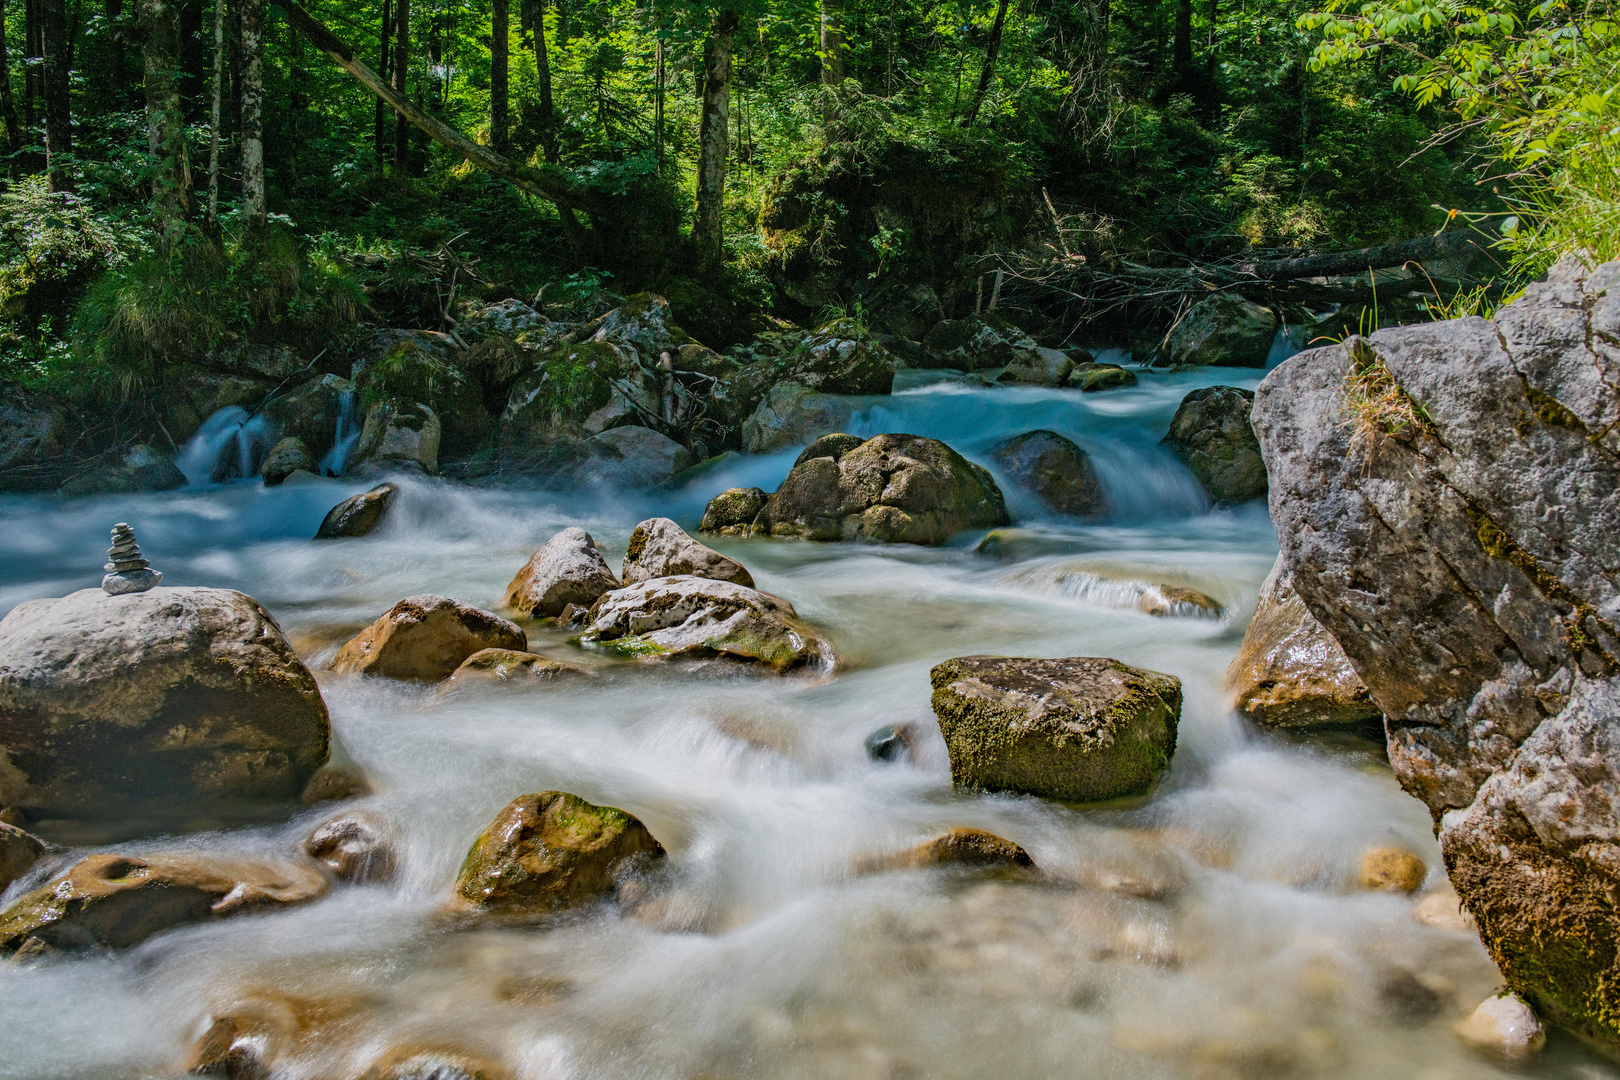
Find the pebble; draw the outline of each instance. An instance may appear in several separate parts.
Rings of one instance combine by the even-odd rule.
[[[1515,1063],[1527,1061],[1544,1047],[1546,1040],[1545,1029],[1527,1003],[1516,994],[1508,993],[1487,1000],[1479,1005],[1469,1017],[1453,1028],[1459,1038],[1472,1049]]]

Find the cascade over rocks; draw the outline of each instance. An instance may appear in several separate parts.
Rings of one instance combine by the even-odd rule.
[[[313,539],[347,538],[364,536],[375,530],[383,521],[398,492],[397,484],[385,482],[365,492],[350,497],[337,505],[325,516]]]
[[[1136,385],[1138,379],[1135,373],[1116,364],[1091,362],[1077,362],[1063,385],[1069,388],[1089,392],[1097,392]]]
[[[357,384],[334,374],[326,374],[310,380],[270,399],[264,406],[263,413],[284,437],[301,439],[306,446],[314,448],[329,448],[335,444],[343,394],[358,394]]]
[[[1208,495],[1217,502],[1241,503],[1267,495],[1267,472],[1249,417],[1255,393],[1235,387],[1215,386],[1192,391],[1183,400],[1162,443],[1186,463]]]
[[[1182,700],[1180,679],[1102,658],[1029,659],[974,655],[947,661],[931,669],[932,704],[949,752],[953,782],[965,789],[1021,793],[1074,802],[1090,802],[1146,794],[1172,761]]]
[[[44,844],[36,837],[17,826],[0,821],[0,892],[4,891],[10,884],[30,869],[45,852]]]
[[[991,457],[1009,478],[1032,491],[1052,509],[1060,513],[1088,517],[1102,516],[1108,512],[1107,499],[1088,454],[1070,440],[1050,431],[1040,430],[1026,433],[1005,441],[990,451]]]
[[[1172,365],[1228,366],[1264,368],[1278,327],[1276,312],[1235,295],[1218,294],[1195,304],[1170,332],[1165,351],[1153,360],[1155,364]]]
[[[754,586],[754,579],[740,563],[698,542],[669,518],[652,518],[638,524],[630,537],[622,567],[621,579],[627,585],[654,578],[676,575],[688,575],[726,581],[750,588]]]
[[[699,532],[720,535],[747,535],[751,530],[754,521],[770,497],[762,489],[733,487],[726,490],[709,501],[699,527]]]
[[[570,604],[588,607],[606,592],[619,588],[621,583],[614,575],[588,532],[578,527],[570,527],[556,534],[530,558],[508,585],[502,603],[503,607],[530,618],[557,616]]]
[[[189,813],[208,807],[246,809],[296,798],[327,757],[330,732],[327,711],[316,684],[269,613],[252,598],[229,589],[161,588],[114,596],[95,588],[18,605],[0,624],[0,802],[39,816],[116,820],[131,806]]]
[[[846,450],[830,443],[827,455],[799,461],[761,511],[753,528],[768,535],[801,537],[812,540],[857,540],[938,545],[962,530],[1009,524],[1002,494],[988,471],[964,458],[941,441],[910,435],[885,433]]]
[[[384,882],[393,878],[397,865],[391,827],[387,820],[372,811],[350,810],[327,820],[315,828],[304,841],[303,849],[308,856],[323,866],[338,880],[351,883]]]
[[[359,674],[418,681],[437,681],[451,675],[469,656],[488,648],[526,650],[526,634],[512,622],[497,615],[439,595],[423,594],[403,599],[340,648],[330,667],[339,674]]]
[[[1391,764],[1403,788],[1423,800],[1435,817],[1449,875],[1510,987],[1546,1016],[1612,1049],[1620,1048],[1620,920],[1613,898],[1620,862],[1620,752],[1614,719],[1620,710],[1620,590],[1612,575],[1620,556],[1620,263],[1591,271],[1568,259],[1490,321],[1474,318],[1395,328],[1300,354],[1267,376],[1255,401],[1255,426],[1272,480],[1271,510],[1294,591],[1340,645],[1385,715]]]
[[[1260,590],[1257,606],[1239,651],[1229,667],[1226,679],[1238,710],[1259,723],[1279,728],[1366,725],[1380,720],[1383,715],[1337,641],[1317,621],[1292,588],[1280,555]]]

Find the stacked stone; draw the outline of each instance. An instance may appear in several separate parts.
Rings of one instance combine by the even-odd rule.
[[[103,568],[108,571],[102,582],[103,590],[113,595],[146,591],[161,582],[162,573],[151,569],[150,564],[141,554],[132,528],[126,523],[118,523],[112,528],[108,562]]]

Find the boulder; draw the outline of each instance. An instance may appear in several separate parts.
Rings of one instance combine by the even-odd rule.
[[[1170,332],[1164,351],[1154,362],[1173,365],[1227,366],[1264,368],[1279,325],[1275,312],[1238,296],[1220,293],[1195,304]]]
[[[458,1047],[434,1045],[430,1046],[408,1045],[390,1050],[382,1055],[360,1076],[359,1080],[510,1080],[513,1075],[507,1068],[481,1054]]]
[[[664,659],[722,657],[757,663],[780,673],[804,669],[825,673],[833,668],[836,656],[830,643],[800,619],[788,601],[730,582],[687,575],[653,578],[603,595],[592,608],[582,643],[630,656]]]
[[[448,677],[470,656],[485,648],[526,649],[526,635],[515,624],[499,616],[443,596],[423,593],[400,601],[338,650],[330,669],[341,674],[358,674],[419,681],[436,681]]]
[[[932,840],[895,854],[863,860],[857,863],[857,871],[865,873],[898,871],[953,866],[975,869],[1032,870],[1035,864],[1026,851],[1018,845],[986,831],[973,828],[958,828]]]
[[[1009,524],[1003,497],[990,473],[937,440],[902,434],[884,434],[844,451],[800,461],[767,502],[756,520],[755,529],[771,535],[801,537],[807,539],[942,544],[958,531]]]
[[[535,367],[512,384],[498,430],[498,446],[504,460],[545,464],[568,455],[570,444],[629,418],[633,413],[627,400],[614,401],[618,385],[631,386],[629,380],[636,367],[635,358],[608,341],[565,344],[547,353]],[[640,400],[642,407],[656,409],[656,400]]]
[[[996,379],[1000,383],[1056,387],[1065,386],[1075,366],[1074,361],[1062,351],[1035,345],[1034,349],[1023,349],[1016,351],[1011,361]]]
[[[579,341],[603,342],[634,350],[643,360],[656,361],[662,352],[678,353],[684,346],[695,344],[693,338],[673,322],[669,303],[663,296],[644,292],[631,295],[620,305],[585,326],[575,336]]]
[[[393,879],[397,864],[390,823],[375,812],[352,809],[329,819],[315,828],[305,839],[303,849],[308,856],[323,866],[338,880],[351,883],[384,882]]]
[[[637,425],[621,425],[601,432],[586,440],[585,447],[592,457],[586,466],[587,475],[600,480],[632,487],[651,487],[667,481],[677,473],[695,463],[694,455],[685,447],[659,432]]]
[[[140,854],[102,853],[90,855],[42,887],[18,899],[0,915],[0,956],[10,956],[25,948],[31,957],[39,952],[129,947],[176,925],[290,906],[319,898],[328,888],[325,878],[313,865],[257,858],[212,856],[194,852]]]
[[[1217,502],[1238,503],[1264,497],[1267,492],[1267,472],[1249,418],[1255,393],[1235,387],[1217,386],[1194,390],[1185,396],[1162,443],[1186,463],[1210,497]]]
[[[654,578],[676,575],[688,575],[725,581],[752,588],[755,581],[741,564],[698,542],[668,518],[652,518],[638,524],[629,539],[621,573],[622,580],[627,585]]]
[[[515,298],[508,298],[501,301],[485,304],[475,312],[462,319],[457,330],[465,337],[481,337],[493,335],[515,335],[529,331],[543,331],[551,324],[546,317],[529,305]]]
[[[398,486],[393,483],[382,483],[366,492],[352,496],[336,505],[324,518],[313,539],[351,538],[367,535],[381,524],[398,492]]]
[[[480,383],[457,364],[463,350],[449,335],[432,331],[391,329],[380,331],[375,340],[376,357],[366,363],[355,380],[369,403],[390,404],[400,412],[408,414],[413,403],[426,407],[439,422],[443,448],[450,453],[464,453],[476,448],[489,432],[494,422],[485,408]],[[429,473],[436,469],[418,454]],[[380,455],[395,458],[413,456],[397,453]],[[361,448],[367,444],[363,434]]]
[[[990,452],[991,457],[1009,479],[1030,490],[1052,509],[1060,513],[1085,517],[1099,517],[1108,513],[1108,500],[1087,453],[1069,439],[1050,431],[1040,430],[1026,433],[1001,443]]]
[[[488,648],[472,654],[450,676],[450,683],[460,685],[476,682],[519,682],[530,683],[588,674],[587,669],[533,653],[501,648]]]
[[[891,763],[915,758],[915,745],[919,738],[916,725],[908,722],[894,725],[885,725],[870,733],[862,743],[869,760]]]
[[[146,444],[135,444],[115,457],[96,461],[67,479],[60,487],[61,494],[76,495],[162,491],[171,490],[185,485],[187,481],[185,476],[169,457]]]
[[[569,793],[548,791],[519,797],[502,810],[472,845],[454,885],[451,907],[461,911],[539,917],[557,913],[610,896],[620,876],[644,860],[661,858],[665,850],[638,819],[616,808],[597,806]]]
[[[854,410],[846,398],[818,393],[796,383],[785,383],[772,388],[765,398],[743,423],[742,432],[743,448],[750,454],[766,453],[809,442],[826,433],[847,426]]]
[[[1023,331],[1009,324],[992,312],[960,319],[940,321],[921,340],[922,351],[932,366],[970,371],[1009,366],[1036,356],[1039,346]]]
[[[1422,859],[1408,851],[1391,847],[1378,847],[1363,853],[1359,870],[1359,884],[1366,890],[1405,893],[1415,893],[1422,886],[1427,874],[1427,868]]]
[[[313,455],[303,440],[296,437],[288,437],[280,440],[272,447],[261,468],[261,475],[266,486],[280,485],[296,472],[316,473],[317,464]]]
[[[329,449],[336,441],[338,423],[345,395],[358,395],[358,386],[353,382],[334,374],[326,374],[272,397],[264,406],[264,414],[284,437],[301,439],[307,447]]]
[[[1514,1065],[1522,1065],[1537,1055],[1545,1045],[1547,1033],[1530,1006],[1517,994],[1503,993],[1480,1004],[1468,1018],[1456,1025],[1454,1032],[1470,1048]]]
[[[556,534],[530,558],[509,583],[501,606],[530,618],[557,616],[569,603],[587,607],[605,593],[620,587],[620,582],[613,574],[589,533],[579,527],[570,527]]]
[[[1339,644],[1312,615],[1293,590],[1280,556],[1261,588],[1258,602],[1240,649],[1228,669],[1225,682],[1237,709],[1260,724],[1283,728],[1307,728],[1325,726],[1365,726],[1381,721],[1382,714]]]
[[[954,783],[965,789],[1022,793],[1074,802],[1091,802],[1145,794],[1169,765],[1174,751],[1182,697],[1180,679],[1103,658],[1030,659],[972,656],[944,662],[931,670],[932,704],[947,745]]]
[[[751,530],[754,521],[769,499],[763,489],[734,487],[726,490],[709,501],[699,527],[699,532],[720,535],[747,535]]]
[[[16,825],[0,822],[0,892],[4,891],[10,884],[30,869],[44,853],[44,845],[40,840]]]
[[[1620,866],[1620,675],[1620,584],[1620,394],[1615,391],[1620,331],[1620,263],[1591,270],[1569,259],[1494,316],[1404,326],[1301,353],[1274,370],[1260,388],[1252,416],[1272,482],[1270,506],[1292,589],[1344,650],[1386,718],[1389,758],[1398,782],[1432,811],[1448,872],[1506,982],[1546,1019],[1569,1027],[1613,1051],[1620,1044],[1620,917],[1612,897]]]
[[[1135,373],[1118,365],[1106,363],[1086,362],[1077,362],[1063,385],[1069,388],[1091,393],[1136,385],[1138,379]]]
[[[327,758],[330,731],[327,711],[313,678],[267,611],[242,592],[199,587],[159,588],[111,597],[98,588],[20,604],[0,623],[0,802],[38,816],[116,819],[132,806],[193,812],[209,807],[240,808],[296,799],[311,776]]]
[[[50,398],[9,384],[0,398],[0,492],[50,490],[60,485],[60,476],[54,464],[68,438],[67,410]]]
[[[891,393],[896,365],[893,357],[848,319],[829,322],[805,337],[783,355],[761,358],[723,379],[716,391],[718,400],[738,422],[751,415],[772,389],[790,382],[822,395],[882,395]]]
[[[416,468],[428,474],[437,473],[441,428],[439,418],[432,409],[423,404],[400,404],[385,399],[373,405],[367,412],[361,435],[351,460],[351,465],[371,464],[382,468],[397,467]]]

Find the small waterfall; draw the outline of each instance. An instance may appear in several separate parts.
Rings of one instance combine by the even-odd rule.
[[[319,463],[320,474],[328,476],[341,476],[346,468],[347,461],[359,439],[362,429],[357,416],[357,390],[346,390],[339,393],[339,412],[333,446]]]
[[[192,485],[221,482],[231,478],[250,478],[256,476],[267,452],[277,439],[276,427],[264,416],[250,414],[241,406],[228,406],[213,413],[181,449],[175,460],[177,466]]]

